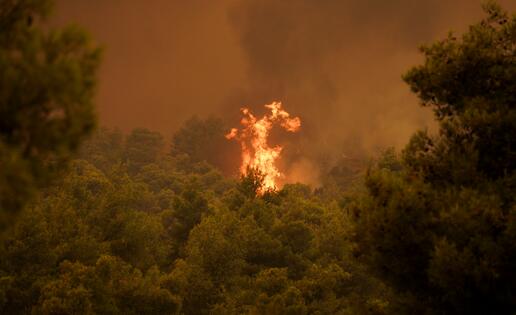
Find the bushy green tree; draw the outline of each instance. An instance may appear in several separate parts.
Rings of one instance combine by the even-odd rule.
[[[308,314],[314,313],[331,314],[337,313],[387,314],[395,303],[387,288],[366,274],[353,260],[350,242],[351,232],[351,222],[338,206],[323,206],[306,185],[289,185],[282,191],[256,195],[256,188],[259,178],[251,172],[247,178],[243,178],[240,184],[227,192],[220,206],[203,216],[199,224],[190,231],[184,254],[167,277],[167,284],[171,291],[182,298],[182,311],[186,314]]]
[[[34,191],[48,184],[50,179],[62,168],[63,164],[78,147],[86,135],[90,133],[95,124],[94,108],[92,103],[100,52],[85,32],[75,27],[68,27],[57,30],[47,30],[40,25],[50,11],[51,3],[47,0],[1,0],[0,6],[0,231],[4,230],[12,221]]]
[[[516,15],[510,16],[491,1],[483,6],[488,16],[479,23],[474,25],[460,38],[450,35],[443,40],[422,48],[425,63],[412,69],[403,77],[424,105],[432,108],[441,128],[436,136],[422,131],[413,136],[402,155],[402,169],[394,169],[380,165],[370,170],[366,180],[368,195],[355,203],[357,252],[383,278],[401,292],[410,292],[415,300],[411,307],[413,313],[419,310],[439,314],[513,314],[516,309],[516,277],[514,271],[516,264],[516,156],[514,150],[516,143]]]

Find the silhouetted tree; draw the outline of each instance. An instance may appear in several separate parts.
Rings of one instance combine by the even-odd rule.
[[[36,189],[46,186],[49,181],[77,149],[84,138],[93,128],[95,124],[94,108],[92,102],[100,51],[91,41],[85,32],[75,27],[69,27],[58,30],[46,30],[41,27],[40,21],[47,16],[50,9],[50,0],[33,0],[19,1],[1,0],[0,5],[0,231],[4,230],[12,221]]]
[[[421,100],[423,105],[432,107],[440,126],[439,134],[434,136],[422,131],[414,135],[403,152],[401,169],[381,166],[371,169],[366,179],[368,195],[356,204],[358,252],[378,274],[399,290],[412,293],[418,300],[411,306],[413,314],[420,308],[442,314],[513,314],[516,309],[516,228],[516,157],[514,149],[516,142],[516,15],[510,16],[492,1],[483,6],[488,17],[470,28],[460,39],[451,34],[446,39],[422,48],[425,58],[425,63],[412,69],[403,77]]]

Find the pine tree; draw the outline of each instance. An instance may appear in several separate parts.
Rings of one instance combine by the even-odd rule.
[[[355,204],[357,253],[384,279],[396,289],[411,294],[416,301],[412,306],[415,313],[417,306],[443,314],[513,314],[516,309],[516,202],[516,42],[516,15],[510,16],[492,1],[483,5],[488,17],[473,26],[460,39],[451,34],[445,39],[421,49],[425,57],[425,63],[413,68],[403,77],[424,105],[433,109],[440,128],[436,136],[421,131],[414,135],[402,154],[402,170],[393,170],[378,166],[369,171],[366,181],[368,194]]]
[[[93,128],[96,122],[93,104],[93,96],[96,79],[96,71],[99,64],[100,50],[94,45],[85,32],[75,27],[68,27],[57,30],[50,30],[42,25],[51,8],[51,2],[47,0],[0,0],[0,232],[10,225],[24,205],[37,189],[46,186],[76,150],[83,139]]]

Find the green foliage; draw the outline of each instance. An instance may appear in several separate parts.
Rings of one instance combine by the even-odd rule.
[[[282,190],[259,193],[264,177],[253,169],[238,181],[224,178],[214,166],[224,125],[217,119],[192,119],[172,138],[172,153],[164,152],[165,139],[158,133],[139,128],[126,135],[115,130],[101,129],[81,147],[80,154],[51,186],[46,185],[93,126],[91,96],[98,53],[82,33],[70,28],[59,32],[44,32],[33,25],[31,17],[44,17],[49,1],[0,1],[0,165],[0,229],[4,227],[38,187],[47,186],[28,205],[9,235],[0,241],[0,314],[472,314],[513,314],[515,309],[516,221],[514,136],[516,129],[516,77],[515,48],[516,20],[490,2],[485,7],[489,17],[471,28],[460,40],[452,36],[423,49],[426,63],[410,70],[404,78],[426,106],[434,108],[440,127],[439,135],[417,132],[400,155],[388,148],[362,178],[363,161],[344,157],[328,173],[320,190],[301,184],[285,185]]]
[[[394,301],[386,288],[379,283],[369,286],[376,281],[369,277],[352,260],[350,247],[338,246],[349,242],[351,227],[347,218],[338,208],[325,208],[309,191],[290,188],[273,195],[260,197],[239,195],[240,205],[236,206],[231,202],[238,190],[232,191],[232,196],[228,200],[231,210],[222,208],[207,216],[192,230],[188,239],[184,260],[170,275],[171,282],[177,283],[176,289],[183,298],[183,309],[185,313],[250,314],[305,314],[317,312],[329,314],[347,311],[365,314],[374,313],[370,309],[358,307],[377,299],[387,312],[389,300]],[[333,245],[332,252],[325,250]],[[331,245],[333,239],[340,241]],[[361,291],[362,295],[351,294]]]
[[[44,286],[37,304],[33,309],[31,313],[40,314],[154,314],[174,314],[179,310],[180,304],[179,299],[163,287],[158,269],[149,269],[145,275],[140,272],[118,258],[110,256],[101,256],[93,266],[86,266],[78,262],[65,261],[59,266],[57,278],[49,282]]]
[[[124,156],[129,172],[132,174],[139,172],[143,166],[155,162],[162,151],[164,147],[164,142],[163,138],[159,133],[150,131],[146,129],[134,129],[125,141]]]
[[[422,48],[425,58],[424,64],[411,69],[404,78],[421,100],[423,105],[433,107],[440,126],[439,135],[432,136],[425,132],[416,133],[404,151],[398,168],[386,167],[382,161],[370,170],[366,178],[367,194],[357,200],[351,208],[356,216],[356,254],[362,257],[378,275],[402,292],[410,292],[413,298],[406,300],[413,313],[422,312],[441,314],[513,314],[516,307],[514,265],[516,267],[514,222],[516,181],[514,146],[516,130],[516,16],[510,17],[491,1],[483,6],[488,16],[459,39],[452,35],[444,40]]]
[[[497,179],[513,172],[515,167],[514,144],[516,113],[515,109],[516,99],[516,72],[515,51],[516,17],[509,15],[493,2],[488,2],[483,6],[488,16],[478,24],[471,26],[469,31],[459,40],[451,34],[446,40],[421,48],[426,58],[424,64],[409,71],[404,78],[421,100],[423,105],[432,107],[441,125],[441,137],[437,139],[421,139],[412,141],[430,141],[433,149],[424,155],[427,158],[453,155],[455,159],[463,159],[462,163],[472,163],[475,168],[472,173],[478,172],[493,179]],[[448,170],[453,169],[441,164],[447,162],[438,160],[433,163]]]
[[[92,101],[100,52],[92,43],[86,33],[75,27],[68,27],[58,30],[47,30],[40,26],[41,19],[49,13],[50,1],[44,0],[14,1],[2,0],[0,7],[0,166],[0,232],[7,228],[36,189],[46,186],[75,151],[86,135],[90,133],[96,123]]]
[[[82,148],[81,157],[70,164],[68,174],[59,181],[57,186],[48,188],[26,211],[12,233],[0,247],[0,313],[19,314],[120,314],[201,314],[216,313],[280,314],[339,313],[386,314],[397,301],[384,285],[367,275],[352,257],[350,217],[334,203],[324,203],[304,184],[287,185],[283,190],[256,195],[261,183],[260,175],[252,171],[238,182],[226,180],[209,164],[196,162],[181,154],[168,155],[156,150],[149,155],[140,148],[157,148],[162,138],[156,133],[138,130],[126,136],[107,130],[101,130]],[[361,306],[370,304],[381,305],[373,308]]]

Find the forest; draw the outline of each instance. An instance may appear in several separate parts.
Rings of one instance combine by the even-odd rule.
[[[403,73],[403,79],[424,107],[432,109],[438,132],[417,131],[402,150],[388,147],[375,155],[342,159],[323,173],[319,187],[294,182],[261,193],[264,177],[259,170],[250,169],[242,176],[228,176],[222,165],[228,127],[219,117],[190,118],[171,136],[142,127],[126,132],[98,125],[93,101],[103,52],[85,31],[75,26],[50,30],[40,23],[53,11],[49,0],[0,0],[0,314],[338,314],[516,314],[516,14],[507,12],[493,1],[484,2],[484,18],[469,27],[464,34],[445,37],[421,48],[422,62]]]

